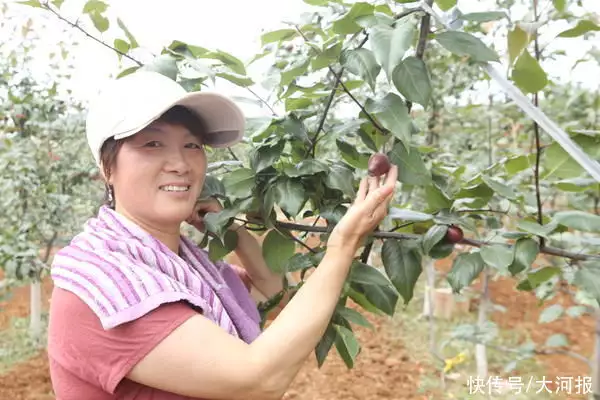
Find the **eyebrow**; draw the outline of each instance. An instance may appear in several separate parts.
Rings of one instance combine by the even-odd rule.
[[[161,128],[156,126],[150,125],[145,128],[146,132],[150,133],[151,134],[161,133],[162,134],[166,134],[165,130]],[[204,141],[201,135],[192,133],[188,130],[187,129],[186,138],[188,138],[193,139],[199,143],[199,144],[204,145]]]

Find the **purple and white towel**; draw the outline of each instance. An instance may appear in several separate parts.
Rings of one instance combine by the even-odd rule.
[[[82,232],[75,236],[70,243],[55,255],[51,268],[51,276],[56,286],[74,293],[86,303],[99,318],[103,327],[108,329],[139,318],[162,304],[181,300],[185,300],[201,309],[204,315],[229,333],[249,343],[260,334],[260,317],[255,303],[237,273],[225,262],[211,262],[206,251],[201,249],[185,236],[181,236],[180,255],[174,253],[168,247],[125,217],[106,206],[101,206],[97,216],[87,221]]]

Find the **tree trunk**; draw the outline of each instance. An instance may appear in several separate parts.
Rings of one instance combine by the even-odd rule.
[[[30,333],[33,337],[38,338],[41,336],[42,328],[41,313],[42,315],[42,304],[41,281],[37,278],[30,284],[30,322],[29,329]]]
[[[487,321],[487,311],[489,299],[489,287],[488,289],[489,273],[487,266],[483,271],[482,280],[483,278],[482,287],[482,291],[478,314],[478,327],[480,330],[485,328],[485,325]],[[477,343],[475,351],[478,378],[483,379],[487,379],[488,371],[488,365],[486,345]]]

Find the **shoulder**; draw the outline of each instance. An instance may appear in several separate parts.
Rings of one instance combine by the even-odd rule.
[[[48,355],[54,363],[85,381],[112,393],[129,370],[154,347],[182,324],[198,313],[184,301],[163,304],[139,318],[110,329],[103,329],[99,319],[85,302],[68,290],[54,287],[50,301],[50,314],[48,330]]]

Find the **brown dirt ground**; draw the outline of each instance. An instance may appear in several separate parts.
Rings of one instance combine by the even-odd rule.
[[[569,350],[589,358],[592,356],[594,347],[595,322],[593,317],[587,314],[578,318],[564,317],[550,323],[538,324],[539,314],[548,306],[554,304],[561,304],[565,309],[576,304],[568,294],[559,293],[553,299],[540,304],[534,293],[516,290],[518,281],[510,278],[501,278],[497,280],[489,280],[489,289],[490,297],[494,303],[506,308],[506,312],[494,312],[491,316],[491,320],[498,324],[502,330],[510,330],[519,336],[519,341],[524,343],[529,339],[542,346],[551,335],[561,333],[566,336],[570,344]],[[578,377],[588,377],[592,375],[587,364],[570,356],[562,354],[539,355],[544,370],[546,379],[554,382],[560,377],[572,377],[574,381]],[[452,258],[437,261],[436,268],[439,272],[447,272],[451,269]],[[549,264],[546,258],[542,255],[537,258],[534,265],[541,267]],[[528,376],[528,371],[517,371],[510,374]],[[472,286],[476,290],[481,290],[481,282],[477,281]],[[555,387],[552,383],[549,387],[554,391]]]
[[[389,336],[385,326],[386,322],[384,318],[366,315],[376,329],[372,331],[365,328],[357,328],[357,335],[363,349],[353,370],[348,371],[334,349],[322,369],[317,368],[314,356],[308,360],[289,391],[289,398],[295,400],[324,400],[427,399],[425,395],[417,393],[420,377],[433,374],[432,367],[417,362],[403,343],[394,340]],[[495,312],[491,317],[502,328],[530,336],[534,341],[543,343],[550,335],[564,332],[571,344],[571,350],[587,356],[592,354],[594,339],[594,320],[587,315],[576,319],[562,318],[550,324],[537,324],[537,318],[543,309],[532,294],[516,291],[516,281],[510,279],[502,279],[490,283],[490,292],[494,303],[507,307],[507,313]],[[21,400],[54,400],[49,376],[46,354],[42,352],[37,356],[17,365],[6,374],[0,376],[0,399]],[[589,376],[590,372],[584,363],[564,355],[547,355],[542,358],[547,378]],[[25,287],[16,290],[12,298],[5,304],[0,304],[0,329],[4,329],[12,316],[24,317],[28,315],[29,290]],[[574,303],[565,295],[558,295],[551,303],[560,302],[565,307]],[[52,283],[46,278],[43,285],[44,299],[48,299],[51,292]],[[452,260],[447,259],[437,263],[438,271],[448,271]],[[518,371],[525,377],[528,371]],[[478,282],[473,287],[480,287]]]

